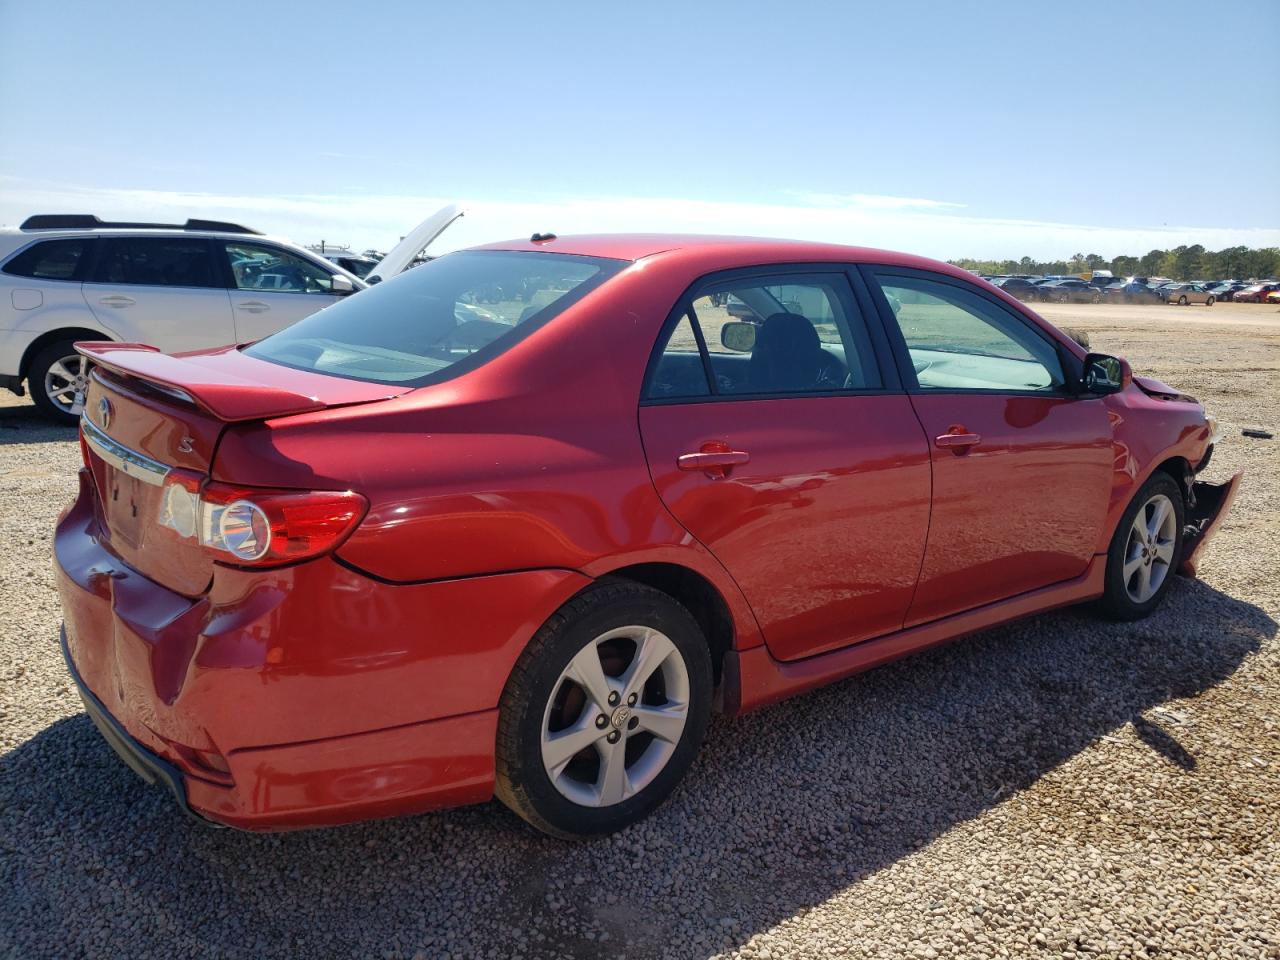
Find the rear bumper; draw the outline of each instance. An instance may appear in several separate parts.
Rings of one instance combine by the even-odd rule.
[[[194,812],[188,804],[184,776],[176,767],[147,750],[131,736],[87,687],[76,669],[68,648],[65,627],[60,629],[60,644],[69,675],[75,684],[87,714],[106,742],[126,764],[147,783],[161,786],[170,792],[182,811],[203,823],[212,823]]]
[[[1198,481],[1193,484],[1194,505],[1188,509],[1184,531],[1183,557],[1179,566],[1179,573],[1188,576],[1195,576],[1207,544],[1217,531],[1221,521],[1231,507],[1243,475],[1242,470],[1221,485]]]
[[[67,665],[104,737],[143,778],[162,785],[201,818],[245,829],[286,829],[326,825],[485,801],[492,795],[498,700],[513,662],[542,621],[589,579],[569,571],[539,571],[412,585],[392,585],[373,580],[326,558],[280,570],[251,572],[218,568],[207,593],[189,599],[149,580],[106,550],[95,536],[91,484],[83,483],[81,497],[57,526],[54,570],[64,616]]]

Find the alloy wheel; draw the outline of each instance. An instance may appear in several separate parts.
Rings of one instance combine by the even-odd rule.
[[[1148,602],[1160,589],[1172,568],[1177,540],[1177,515],[1171,500],[1165,494],[1156,494],[1135,515],[1127,540],[1122,571],[1126,592],[1132,601],[1139,604]]]
[[[62,358],[50,366],[44,377],[44,389],[47,397],[57,408],[72,416],[78,416],[82,413],[88,386],[89,364],[87,358],[78,354],[73,354]]]
[[[577,653],[558,677],[544,711],[541,730],[541,753],[545,772],[558,792],[573,802],[590,808],[616,805],[640,792],[663,771],[680,741],[689,715],[690,683],[688,669],[680,652],[666,635],[651,627],[636,625],[612,629],[595,638]]]

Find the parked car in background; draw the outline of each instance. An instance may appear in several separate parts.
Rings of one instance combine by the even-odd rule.
[[[1215,296],[1204,285],[1197,283],[1176,283],[1164,287],[1164,297],[1166,303],[1184,306],[1197,303],[1212,306],[1215,301]]]
[[[1027,279],[1014,277],[996,279],[993,284],[1010,295],[1022,301],[1033,301],[1041,299],[1036,284]]]
[[[1103,293],[1098,288],[1080,279],[1061,279],[1048,282],[1038,287],[1037,291],[1042,300],[1064,303],[1069,302],[1100,302]]]
[[[78,344],[92,360],[78,497],[57,525],[53,547],[68,671],[97,727],[128,762],[199,817],[247,829],[302,828],[500,799],[536,828],[566,838],[606,834],[643,818],[666,798],[692,766],[714,707],[732,715],[763,706],[937,643],[1042,610],[1094,599],[1108,616],[1133,621],[1158,609],[1179,571],[1190,574],[1238,485],[1195,482],[1210,457],[1216,428],[1197,401],[1082,347],[1021,304],[957,268],[919,257],[823,244],[669,236],[535,237],[445,255],[253,344],[170,357],[138,344]],[[724,307],[746,303],[762,323],[737,321]],[[749,736],[750,726],[719,725],[719,734]]]
[[[1108,302],[1117,303],[1134,303],[1138,304],[1162,302],[1160,296],[1146,283],[1134,281],[1108,287],[1104,292],[1104,297]]]
[[[1231,301],[1238,290],[1246,288],[1247,284],[1230,281],[1225,281],[1210,285],[1208,289],[1215,297],[1219,301]]]
[[[348,272],[363,280],[378,264],[378,260],[352,253],[348,251],[339,252],[335,251],[317,251],[320,256],[341,267]]]
[[[149,343],[169,353],[258,340],[366,287],[365,282],[323,257],[283,239],[266,236],[239,224],[193,219],[181,224],[105,222],[92,215],[41,215],[29,217],[18,229],[0,229],[0,385],[18,394],[29,391],[37,407],[48,416],[71,425],[80,415],[88,382],[86,359],[71,347],[75,341],[106,340]],[[413,232],[405,242],[431,241],[462,213],[457,207],[445,207]],[[391,273],[398,272],[413,258],[397,247],[380,266]]]
[[[1269,294],[1280,289],[1280,283],[1260,283],[1250,285],[1235,292],[1232,298],[1234,302],[1251,303],[1261,303],[1265,302]]]

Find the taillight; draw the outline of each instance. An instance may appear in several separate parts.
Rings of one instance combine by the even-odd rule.
[[[159,522],[181,538],[194,540],[218,562],[241,566],[272,566],[314,558],[337,547],[361,520],[368,506],[364,497],[351,491],[297,491],[239,487],[217,483],[201,484],[199,475],[175,469],[167,476]]]

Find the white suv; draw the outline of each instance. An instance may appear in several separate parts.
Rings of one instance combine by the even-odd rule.
[[[270,238],[236,224],[192,219],[181,225],[105,222],[88,215],[31,216],[17,229],[0,229],[0,386],[22,395],[24,381],[39,409],[70,424],[81,414],[88,370],[71,345],[80,339],[147,343],[170,353],[258,340],[366,286],[365,282],[318,255],[282,239]],[[464,212],[451,205],[421,224],[381,263],[370,282],[377,282],[409,267],[414,255]]]

